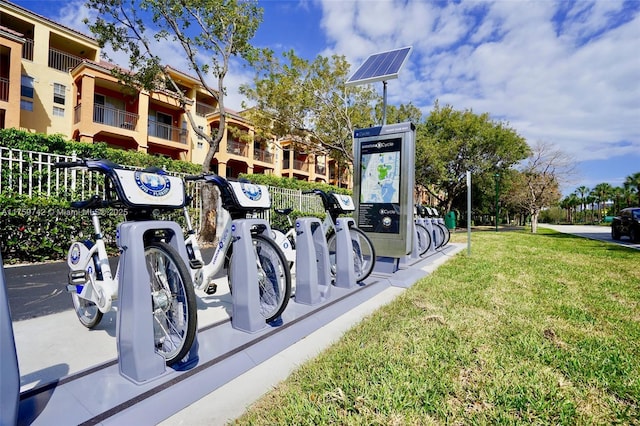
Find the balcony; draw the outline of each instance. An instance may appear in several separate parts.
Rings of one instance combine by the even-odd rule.
[[[272,153],[265,150],[256,148],[255,150],[254,148],[254,160],[272,164],[274,161],[274,156]]]
[[[283,169],[288,169],[292,168],[296,170],[306,172],[310,171],[309,170],[309,165],[306,160],[293,159],[292,163],[293,163],[291,168],[291,165],[287,163],[286,159],[283,164]]]
[[[161,123],[155,122],[150,122],[148,129],[148,137],[155,137],[166,140],[183,144],[187,144],[187,131],[188,130]]]
[[[245,143],[240,142],[231,140],[227,140],[227,152],[233,154],[238,155],[244,157],[248,157],[248,145]]]
[[[34,40],[32,39],[26,39],[24,45],[23,43],[22,52],[22,59],[33,61],[34,44]]]
[[[94,105],[93,114],[93,122],[119,128],[130,130],[134,130],[136,126],[139,117],[138,114],[131,113],[123,110],[102,106],[104,105]],[[78,122],[80,117],[80,104],[76,109],[75,114],[76,122]]]
[[[0,77],[0,101],[8,101],[9,99],[9,79],[2,77]]]
[[[50,47],[49,51],[48,66],[57,70],[65,72],[78,66],[84,59],[61,51]]]
[[[196,102],[196,115],[203,117],[204,117],[209,114],[213,113],[218,109],[210,105],[200,102]]]

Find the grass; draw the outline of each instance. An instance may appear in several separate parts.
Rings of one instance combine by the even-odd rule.
[[[471,258],[464,251],[345,334],[340,341],[306,364],[251,407],[235,424],[262,425],[315,425],[322,424],[363,425],[500,424],[640,424],[640,253],[631,249],[539,229],[538,235],[525,232],[474,232]],[[458,234],[459,242],[466,241],[466,235]]]

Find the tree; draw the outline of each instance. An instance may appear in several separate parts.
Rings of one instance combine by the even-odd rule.
[[[441,107],[436,100],[434,108],[424,122],[417,125],[416,162],[416,183],[431,189],[431,193],[447,211],[451,210],[453,201],[466,192],[466,174],[469,170],[477,181],[483,180],[492,185],[494,181],[493,176],[497,173],[501,175],[518,162],[526,158],[530,151],[525,140],[505,123],[492,121],[487,113],[479,115],[470,110],[456,111],[449,105]]]
[[[537,142],[532,148],[531,154],[520,168],[519,173],[516,178],[514,186],[510,192],[510,196],[515,198],[515,203],[527,208],[531,218],[531,232],[536,234],[539,214],[541,210],[558,202],[560,198],[560,185],[570,179],[575,172],[575,164],[571,158],[563,152],[552,147],[548,142]]]
[[[137,89],[153,90],[168,89],[179,101],[194,132],[208,142],[209,148],[202,166],[203,172],[209,172],[211,161],[225,132],[226,114],[224,103],[225,87],[224,80],[227,75],[231,58],[237,56],[252,62],[258,57],[259,50],[251,46],[250,42],[262,20],[262,10],[254,0],[236,1],[202,0],[87,0],[86,6],[98,12],[98,18],[89,26],[101,47],[111,45],[114,52],[123,51],[129,58],[128,69],[115,68],[113,72],[124,84]],[[183,50],[191,71],[195,73],[203,88],[217,100],[220,116],[220,120],[216,132],[210,135],[198,128],[187,105],[190,101],[180,89],[163,63],[159,41],[175,41]],[[205,217],[201,238],[209,240],[214,237],[215,210],[216,194],[210,185],[204,185],[202,194]],[[209,82],[210,76],[216,81],[213,87]]]
[[[638,172],[626,177],[624,184],[624,188],[628,189],[632,193],[636,194],[638,201],[639,206],[640,204],[640,172]],[[628,200],[628,204],[631,205],[631,200]]]
[[[373,123],[375,102],[380,98],[370,86],[344,87],[350,67],[344,56],[334,55],[330,58],[319,56],[312,62],[299,57],[292,51],[283,53],[283,59],[279,60],[270,55],[263,60],[257,71],[252,85],[242,85],[241,91],[249,101],[256,102],[249,117],[256,127],[256,132],[292,138],[295,142],[305,145],[307,151],[315,149],[328,150],[333,158],[351,163],[353,159],[352,144],[354,130],[359,127],[370,127]]]
[[[613,191],[613,187],[608,183],[600,183],[593,188],[592,193],[595,196],[598,207],[598,212],[599,220],[602,221],[602,204],[604,204],[610,200]]]
[[[586,199],[590,192],[589,188],[583,185],[577,188],[576,187],[575,193],[579,198],[581,202],[582,212],[583,218],[583,222],[586,222]]]
[[[562,208],[567,210],[567,221],[573,225],[574,219],[573,214],[576,206],[580,205],[580,200],[576,194],[572,193],[567,196],[561,200],[560,205]]]

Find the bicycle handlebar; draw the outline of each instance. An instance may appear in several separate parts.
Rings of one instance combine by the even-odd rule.
[[[56,168],[64,168],[83,167],[87,167],[86,161],[80,160],[79,161],[67,162],[60,162],[54,163],[53,167]]]

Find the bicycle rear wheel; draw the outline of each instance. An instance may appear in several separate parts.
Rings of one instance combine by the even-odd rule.
[[[352,247],[355,269],[356,282],[360,282],[366,279],[372,273],[375,262],[375,251],[372,243],[365,233],[358,228],[354,227],[349,229]],[[329,251],[329,257],[331,265],[331,273],[335,276],[337,270],[336,265],[336,235],[333,231],[327,238],[327,243]]]
[[[285,309],[291,296],[291,277],[289,269],[289,265],[282,251],[273,240],[264,236],[256,233],[252,238],[253,245],[255,250],[260,302],[260,314],[264,317],[266,322],[270,322],[278,318]],[[228,270],[229,285],[231,290],[233,280],[232,275],[234,256],[232,251],[229,263]]]
[[[431,237],[429,232],[422,224],[416,223],[415,226],[417,241],[417,248],[419,256],[426,254],[430,247],[431,243]]]
[[[184,358],[190,350],[194,340],[197,326],[197,311],[195,294],[189,272],[177,251],[167,243],[160,241],[154,241],[146,244],[145,249],[146,266],[150,277],[154,331],[154,336],[156,352],[164,357],[168,367]]]

